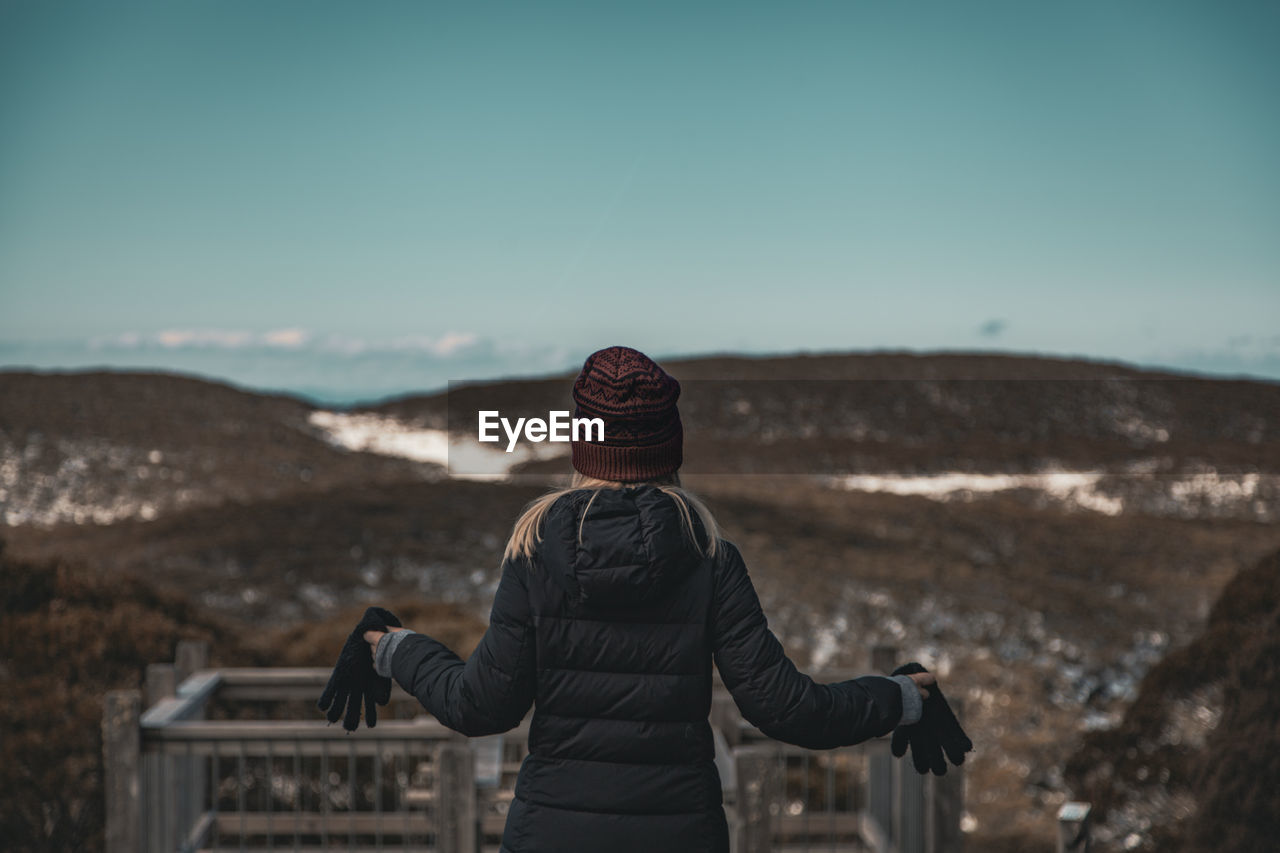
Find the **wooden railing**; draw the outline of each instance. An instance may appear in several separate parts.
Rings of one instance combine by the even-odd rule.
[[[423,709],[397,686],[376,727],[348,735],[340,725],[328,725],[316,709],[313,719],[205,719],[208,706],[304,700],[312,708],[330,673],[325,669],[207,668],[204,645],[182,642],[173,663],[148,666],[145,698],[136,690],[111,691],[105,698],[104,725],[107,812],[106,853],[193,853],[218,850],[429,850],[460,853],[497,849],[520,764],[526,753],[527,723],[501,736],[465,739],[423,713],[412,719],[394,719],[396,703]],[[963,768],[954,768],[944,777],[922,776],[888,752],[888,738],[840,749],[811,751],[771,741],[741,718],[728,692],[717,682],[711,717],[734,853],[801,850],[870,851],[877,853],[957,853],[962,850]],[[877,648],[873,661],[876,672],[893,667],[893,649]],[[814,677],[827,682],[851,677],[851,673],[825,672]]]

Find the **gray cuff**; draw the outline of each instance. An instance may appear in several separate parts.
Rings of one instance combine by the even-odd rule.
[[[919,722],[923,712],[923,701],[916,683],[907,675],[889,676],[901,685],[902,694],[903,716],[898,725],[909,725]]]
[[[404,637],[417,633],[411,630],[406,629],[398,631],[386,633],[379,641],[376,649],[374,665],[375,672],[380,676],[392,678],[391,664],[395,650]]]

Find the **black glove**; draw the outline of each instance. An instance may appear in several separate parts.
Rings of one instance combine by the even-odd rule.
[[[369,728],[375,727],[377,718],[376,704],[386,705],[390,700],[391,680],[376,673],[369,645],[362,636],[370,630],[386,631],[388,627],[403,627],[397,617],[389,611],[379,607],[369,607],[360,622],[347,638],[327,685],[317,703],[319,709],[327,711],[326,717],[331,725],[346,713],[342,725],[349,733],[358,729],[362,700],[365,707],[365,720]]]
[[[973,750],[973,743],[963,730],[938,685],[934,683],[925,687],[931,693],[924,702],[921,719],[915,724],[898,726],[894,731],[891,742],[891,752],[896,757],[902,757],[910,744],[914,768],[922,775],[931,771],[937,776],[946,775],[947,765],[944,756],[957,766],[964,762],[965,753]],[[910,662],[895,669],[891,675],[909,675],[928,671],[917,662]]]

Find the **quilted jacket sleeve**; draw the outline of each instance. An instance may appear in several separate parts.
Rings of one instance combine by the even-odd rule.
[[[712,619],[713,652],[717,669],[744,717],[771,738],[808,748],[823,749],[855,744],[890,732],[904,718],[903,689],[892,678],[870,675],[831,684],[820,684],[798,671],[767,624],[766,618],[740,552],[731,542],[721,541],[725,553],[717,557]]]
[[[426,634],[409,634],[397,643],[391,662],[391,674],[399,685],[418,699],[425,709],[450,728],[470,737],[504,732],[518,725],[533,703],[536,668],[534,631],[524,577],[527,566],[523,561],[505,561],[486,633],[465,664],[452,650]]]

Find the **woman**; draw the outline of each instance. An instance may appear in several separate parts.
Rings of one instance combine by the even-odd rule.
[[[430,636],[403,629],[365,632],[379,675],[393,678],[446,726],[471,737],[515,728],[535,702],[526,758],[519,772],[501,846],[503,853],[669,851],[728,851],[729,842],[710,724],[713,660],[744,717],[772,738],[815,749],[851,745],[918,721],[933,675],[869,676],[821,685],[797,671],[770,630],[738,548],[718,535],[716,523],[704,504],[679,485],[683,432],[677,407],[680,385],[637,350],[615,346],[590,355],[573,386],[575,417],[601,417],[605,423],[604,442],[572,442],[573,484],[532,502],[517,521],[506,548],[489,628],[467,662]]]

